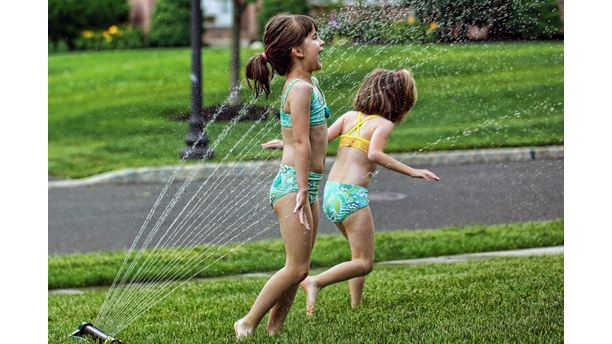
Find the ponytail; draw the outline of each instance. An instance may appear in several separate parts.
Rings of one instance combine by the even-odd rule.
[[[253,89],[257,98],[261,93],[265,93],[267,97],[270,93],[270,83],[273,77],[274,73],[273,69],[269,68],[265,55],[263,54],[258,54],[250,58],[246,66],[246,73],[247,83],[251,89]],[[252,80],[253,84],[249,81]]]
[[[303,15],[294,15],[280,14],[273,17],[267,22],[264,32],[264,47],[265,53],[258,54],[250,58],[246,66],[246,73],[247,83],[254,92],[256,97],[264,93],[268,96],[270,93],[270,83],[275,73],[285,77],[290,70],[292,61],[291,56],[291,49],[303,43],[310,32],[317,29],[315,21],[310,17]]]

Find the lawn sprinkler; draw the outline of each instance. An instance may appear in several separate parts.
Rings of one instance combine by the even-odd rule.
[[[111,336],[106,334],[91,323],[84,322],[80,324],[77,330],[71,333],[71,337],[79,340],[83,340],[87,337],[94,339],[97,342],[101,344],[121,344],[121,341]]]

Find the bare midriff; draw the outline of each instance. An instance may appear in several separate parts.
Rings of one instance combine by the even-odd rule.
[[[311,151],[310,158],[310,172],[324,173],[325,167],[325,159],[327,148],[327,125],[318,125],[316,126],[311,126],[309,134]],[[282,163],[291,166],[295,166],[295,156],[296,152],[295,147],[295,143],[293,135],[293,128],[282,128],[281,133],[282,131],[283,146]]]

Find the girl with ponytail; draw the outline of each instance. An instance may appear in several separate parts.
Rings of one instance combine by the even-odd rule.
[[[264,51],[249,59],[246,68],[247,82],[257,96],[270,94],[270,83],[275,74],[286,77],[280,102],[280,117],[281,131],[284,147],[280,169],[270,189],[270,203],[278,220],[287,255],[285,266],[268,280],[248,313],[234,324],[234,330],[238,339],[253,335],[259,323],[266,313],[270,312],[266,330],[269,335],[277,334],[282,328],[300,284],[309,273],[311,252],[314,244],[319,221],[320,207],[318,197],[319,184],[323,176],[327,146],[327,127],[326,120],[329,116],[329,110],[317,79],[311,74],[323,67],[320,55],[325,44],[318,36],[316,24],[312,18],[302,15],[276,15],[266,24],[264,36]]]

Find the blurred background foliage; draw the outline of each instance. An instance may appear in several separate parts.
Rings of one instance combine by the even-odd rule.
[[[280,13],[307,14],[316,18],[322,37],[332,43],[334,39],[361,44],[395,44],[445,42],[519,40],[547,40],[564,38],[561,11],[557,0],[403,0],[392,2],[370,2],[343,7],[339,2],[304,0],[292,1],[278,0],[263,0],[257,15],[260,37],[266,22],[274,15]],[[129,23],[130,5],[126,0],[49,0],[48,26],[49,52],[80,50],[132,49],[152,47],[171,47],[190,46],[190,2],[186,0],[156,0],[150,33]]]

